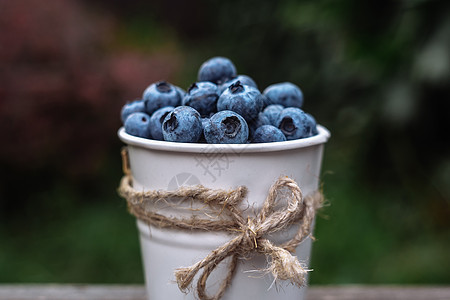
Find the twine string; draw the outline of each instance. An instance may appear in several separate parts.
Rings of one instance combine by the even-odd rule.
[[[175,276],[179,289],[184,292],[188,292],[196,275],[203,269],[197,283],[196,292],[199,299],[206,300],[217,300],[221,298],[230,284],[234,274],[238,259],[255,252],[266,255],[269,259],[269,266],[265,271],[270,272],[276,280],[288,280],[299,287],[305,285],[306,275],[309,270],[299,262],[296,256],[291,254],[300,243],[311,234],[311,227],[314,220],[316,210],[321,207],[323,200],[322,194],[317,191],[303,198],[302,192],[296,182],[288,177],[280,177],[271,187],[260,212],[254,217],[245,218],[239,206],[247,196],[247,187],[241,186],[232,190],[210,189],[200,185],[194,186],[183,186],[174,191],[159,190],[155,191],[138,191],[133,188],[131,175],[127,174],[122,178],[118,193],[127,200],[129,211],[140,220],[158,228],[163,228],[196,231],[218,231],[225,232],[235,235],[232,239],[211,252],[206,257],[190,267],[179,268],[175,272]],[[166,216],[148,209],[147,204],[162,200],[167,201],[174,198],[185,198],[195,202],[205,204],[224,217],[219,219],[203,218],[193,215],[189,217],[181,218]],[[206,281],[215,268],[229,256],[228,273],[214,296],[208,296],[206,289]],[[275,245],[265,237],[270,234],[280,231],[296,223],[300,225],[294,237],[280,245]]]

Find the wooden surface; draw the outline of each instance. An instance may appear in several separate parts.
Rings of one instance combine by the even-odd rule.
[[[0,300],[65,300],[146,300],[144,286],[136,285],[44,285],[0,284]],[[450,286],[356,286],[345,285],[341,286],[313,286],[308,288],[307,300],[382,300],[450,300]]]

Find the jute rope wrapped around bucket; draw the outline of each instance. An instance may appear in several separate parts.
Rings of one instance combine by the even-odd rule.
[[[323,200],[322,194],[317,191],[304,198],[300,189],[295,181],[287,177],[280,177],[271,187],[261,210],[255,217],[244,217],[243,212],[239,207],[246,197],[247,189],[244,185],[232,190],[210,189],[200,185],[181,187],[174,191],[159,190],[155,191],[138,191],[133,188],[131,175],[127,171],[120,184],[119,194],[127,200],[129,212],[140,220],[150,225],[160,228],[194,231],[217,231],[229,233],[233,237],[228,242],[213,251],[203,259],[190,267],[179,268],[175,272],[176,281],[181,291],[187,292],[196,274],[203,268],[203,272],[199,277],[196,290],[198,298],[203,300],[220,299],[230,284],[235,271],[238,259],[254,252],[260,253],[270,257],[269,266],[266,271],[271,272],[276,280],[288,280],[301,288],[306,282],[305,276],[308,271],[291,252],[311,233],[311,228],[317,209],[321,207]],[[169,217],[148,209],[149,205],[157,201],[173,199],[175,198],[190,199],[191,201],[206,205],[223,217],[219,220],[215,218],[200,218],[193,216],[185,218]],[[226,277],[222,282],[217,294],[209,297],[206,292],[206,283],[207,279],[217,265],[227,257],[231,257]],[[294,237],[281,245],[276,245],[267,239],[267,235],[287,228],[294,224],[298,224],[299,228]],[[282,201],[287,202],[283,209],[275,209],[281,205]]]

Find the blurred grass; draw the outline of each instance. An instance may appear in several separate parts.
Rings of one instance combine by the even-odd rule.
[[[138,243],[134,220],[126,214],[125,209],[119,210],[113,205],[91,205],[74,209],[70,218],[45,222],[44,226],[36,226],[25,233],[17,232],[15,237],[2,232],[0,234],[0,239],[8,243],[2,243],[2,251],[0,257],[0,263],[8,272],[0,272],[0,282],[37,282],[86,283],[106,283],[111,282],[124,283],[143,282],[143,276]]]
[[[447,265],[449,259],[448,252],[450,241],[447,231],[437,231],[429,224],[433,222],[423,217],[416,209],[401,205],[404,199],[404,193],[392,187],[375,189],[361,182],[357,173],[353,172],[355,161],[342,161],[337,154],[339,150],[331,145],[326,145],[323,172],[324,191],[328,204],[321,211],[316,221],[315,236],[317,240],[313,245],[311,267],[315,270],[310,274],[311,284],[337,284],[350,283],[373,284],[449,284],[449,275]],[[334,144],[332,138],[329,143]]]
[[[72,190],[65,187],[57,186],[45,196],[46,201],[58,203],[59,208],[50,209],[41,217],[41,210],[36,210],[33,219],[23,220],[18,218],[6,228],[0,228],[1,249],[0,254],[0,264],[4,272],[0,272],[0,282],[42,282],[81,283],[106,283],[110,282],[123,283],[143,282],[143,275],[138,238],[135,223],[135,218],[128,214],[125,201],[114,194],[114,185],[111,184],[111,193],[103,195],[104,199],[86,199],[82,202],[77,201],[77,194]],[[35,201],[40,201],[38,196]]]

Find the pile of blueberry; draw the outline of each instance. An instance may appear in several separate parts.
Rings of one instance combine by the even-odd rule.
[[[303,103],[303,95],[298,86],[288,82],[274,84],[269,86],[261,94],[256,84],[251,78],[245,75],[238,75],[235,66],[229,59],[222,57],[214,57],[203,63],[198,71],[198,82],[192,84],[186,92],[180,88],[164,81],[153,83],[144,91],[142,99],[127,103],[122,107],[121,116],[126,132],[131,135],[150,139],[174,142],[221,144],[233,144],[277,142],[305,138],[318,134],[315,119],[309,114],[300,109]]]

